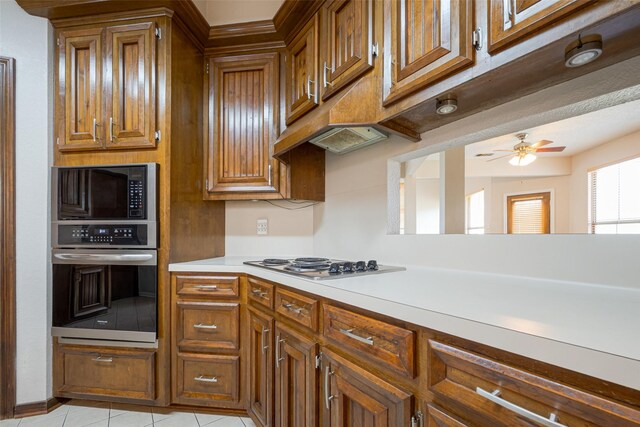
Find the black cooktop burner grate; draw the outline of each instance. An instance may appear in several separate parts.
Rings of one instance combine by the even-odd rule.
[[[290,261],[286,259],[279,259],[273,258],[275,259],[265,259],[262,261],[264,265],[274,266],[279,265],[285,265],[290,263]]]

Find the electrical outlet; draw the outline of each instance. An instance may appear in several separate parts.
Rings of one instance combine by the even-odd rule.
[[[268,233],[268,220],[266,219],[258,219],[257,222],[257,234],[260,235],[267,235]]]

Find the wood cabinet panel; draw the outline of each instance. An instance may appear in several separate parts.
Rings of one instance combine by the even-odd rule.
[[[55,386],[57,396],[63,396],[71,394],[76,397],[81,396],[98,398],[102,396],[127,398],[141,400],[153,400],[155,396],[155,380],[154,371],[155,355],[153,351],[93,347],[61,346],[59,350],[59,359],[56,364],[57,368],[63,370],[60,383]]]
[[[304,27],[288,46],[286,58],[287,67],[285,75],[286,109],[286,124],[289,125],[312,109],[317,106],[318,84],[318,32],[319,28],[318,15],[316,14]]]
[[[322,9],[322,20],[325,30],[322,35],[325,44],[323,50],[324,58],[321,65],[322,83],[322,99],[326,100],[345,86],[373,67],[373,13],[372,0],[334,0],[326,2]]]
[[[426,426],[429,427],[470,427],[469,425],[461,421],[455,416],[434,405],[427,405]]]
[[[492,0],[488,9],[489,34],[488,49],[490,53],[494,53],[507,46],[520,41],[535,32],[545,28],[550,24],[571,14],[588,5],[596,3],[596,0]]]
[[[329,350],[323,349],[322,364],[323,386],[322,395],[323,427],[343,427],[374,426],[378,427],[409,426],[411,417],[412,396],[407,393],[371,374],[360,367],[342,358]]]
[[[276,289],[275,304],[275,308],[276,312],[298,324],[306,327],[314,331],[318,331],[318,321],[319,301],[293,292],[278,288]]]
[[[474,59],[474,50],[472,44],[473,19],[472,0],[384,0],[384,44],[383,104],[388,105],[472,64]]]
[[[209,58],[209,130],[208,191],[215,193],[254,192],[278,192],[280,184],[280,162],[273,158],[273,145],[278,135],[279,112],[278,107],[279,79],[279,53],[271,53],[225,57]]]
[[[429,368],[427,375],[430,390],[446,402],[455,402],[464,408],[465,418],[473,419],[475,424],[497,426],[529,426],[533,423],[506,406],[513,404],[540,418],[555,418],[556,422],[569,426],[637,426],[640,422],[640,414],[638,410],[581,390],[471,352],[430,339],[428,356]]]
[[[248,289],[247,296],[250,304],[257,305],[273,310],[274,306],[274,285],[251,277],[247,279]]]
[[[224,408],[238,408],[243,406],[240,400],[240,391],[242,386],[240,372],[240,357],[236,355],[223,355],[201,354],[179,353],[177,357],[177,382],[175,389],[174,401],[178,403],[203,406],[212,406]]]
[[[177,301],[177,315],[176,342],[179,347],[193,350],[208,351],[219,349],[230,350],[238,350],[240,342],[240,311],[239,304],[228,303],[191,302]]]
[[[108,95],[106,99],[106,115],[109,120],[106,124],[106,148],[128,148],[155,147],[156,115],[156,48],[155,23],[149,22],[109,27],[106,28],[106,68],[105,91]]]
[[[175,276],[176,287],[175,291],[178,296],[182,298],[204,298],[227,299],[235,299],[239,298],[239,276],[233,276],[199,275],[185,275],[181,274]]]
[[[58,121],[58,149],[63,151],[68,150],[95,149],[103,146],[102,133],[98,129],[104,127],[102,112],[102,28],[91,29],[60,31],[59,36],[59,110],[57,114],[62,115],[67,119]]]
[[[365,316],[325,304],[323,308],[323,334],[338,345],[385,367],[412,378],[415,376],[415,332],[402,328]]]
[[[252,415],[257,425],[263,427],[273,426],[273,318],[249,308],[249,353],[248,357],[249,381],[248,393],[249,399],[247,411]]]
[[[315,363],[315,359],[317,352],[317,344],[311,339],[299,334],[285,325],[277,322],[275,332],[275,427],[316,427],[318,422],[317,413],[318,398],[317,385],[317,371]]]

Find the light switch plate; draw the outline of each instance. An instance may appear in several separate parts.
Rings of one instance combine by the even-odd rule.
[[[257,234],[260,235],[267,235],[268,233],[268,220],[266,219],[258,219],[257,222]]]

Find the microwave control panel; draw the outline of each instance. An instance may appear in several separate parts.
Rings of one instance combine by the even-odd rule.
[[[59,224],[58,226],[57,245],[62,246],[112,246],[116,247],[127,246],[147,246],[148,234],[147,224],[79,224],[73,225]]]
[[[128,183],[129,192],[128,196],[129,202],[128,208],[129,218],[138,218],[142,219],[145,217],[144,212],[144,182],[141,175],[136,179],[130,179]]]

